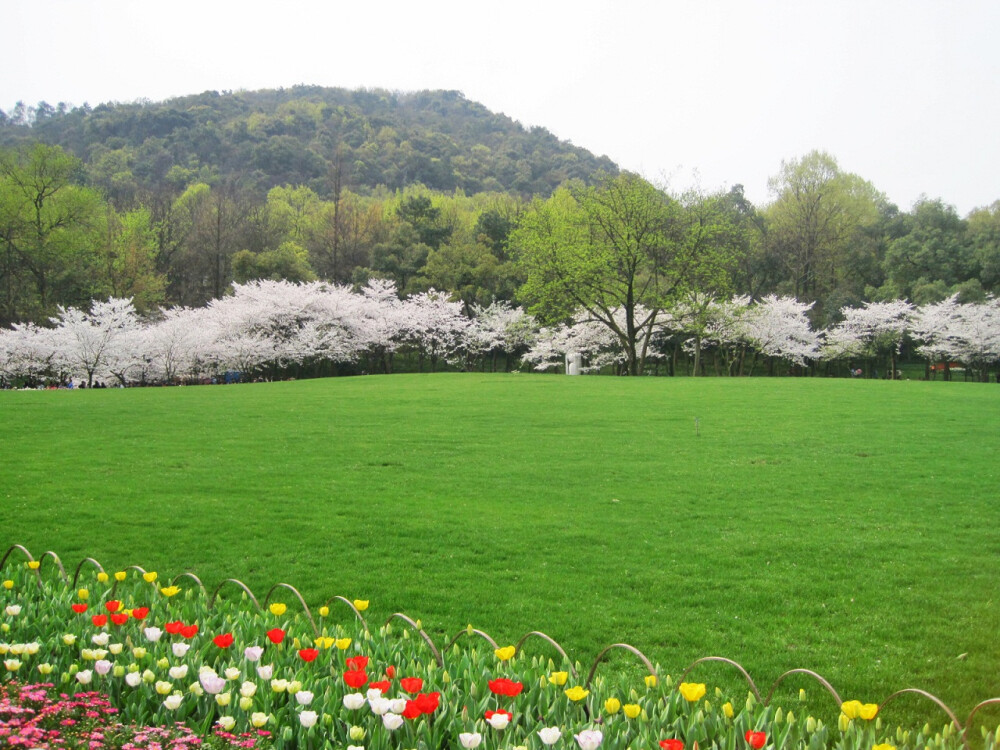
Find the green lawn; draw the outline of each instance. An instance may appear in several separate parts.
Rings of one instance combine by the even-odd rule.
[[[876,702],[898,688],[917,686],[937,694],[964,716],[978,700],[1000,695],[1000,471],[1000,388],[991,385],[827,379],[691,379],[438,374],[330,379],[291,383],[166,389],[0,393],[0,502],[3,547],[22,542],[37,555],[53,548],[69,566],[90,555],[112,569],[135,563],[169,576],[191,569],[212,586],[232,575],[263,591],[278,580],[293,583],[314,603],[335,594],[371,599],[374,621],[400,610],[416,618],[441,643],[471,622],[504,643],[536,628],[549,633],[586,667],[604,645],[631,642],[676,676],[698,656],[721,655],[740,661],[764,688],[787,668],[810,668],[827,677],[844,697]],[[717,682],[725,670],[709,665],[696,672],[699,681]],[[801,686],[818,693],[808,681],[788,682],[790,695]],[[924,711],[917,701],[899,704],[902,711]]]

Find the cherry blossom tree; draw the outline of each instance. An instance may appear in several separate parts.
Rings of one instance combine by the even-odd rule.
[[[131,299],[111,298],[105,302],[93,301],[89,313],[76,308],[59,308],[58,316],[51,318],[54,328],[51,334],[52,345],[55,352],[53,364],[56,368],[73,376],[86,378],[88,387],[92,387],[95,375],[109,373],[108,364],[127,355],[131,334],[141,326]]]
[[[432,373],[439,358],[450,359],[459,351],[466,331],[469,327],[469,320],[463,313],[463,303],[449,301],[448,295],[432,290],[414,295],[403,302],[402,306],[408,321],[408,337],[410,342],[421,353],[421,360],[425,355],[430,357]]]
[[[959,305],[957,294],[939,302],[921,306],[915,310],[912,317],[910,333],[919,344],[915,351],[927,359],[927,377],[929,378],[932,363],[944,362],[944,380],[951,380],[949,362],[955,360],[953,347],[949,336],[958,324]]]
[[[790,361],[799,365],[818,358],[820,349],[820,338],[818,333],[812,330],[807,314],[814,304],[800,302],[794,298],[769,295],[747,308],[740,317],[737,325],[739,337],[754,350],[766,356]]]
[[[373,369],[380,367],[385,373],[391,373],[394,353],[406,342],[411,324],[404,306],[398,296],[394,282],[382,279],[371,279],[361,290],[361,303],[358,308],[357,329],[360,335],[361,348],[367,352],[373,364]]]
[[[24,378],[31,381],[41,377],[52,369],[52,364],[56,353],[51,341],[51,329],[41,328],[32,323],[14,324],[11,329],[0,329],[0,376],[9,380]]]
[[[475,305],[473,309],[473,317],[465,335],[463,345],[470,362],[485,355],[492,355],[492,370],[496,372],[496,357],[499,352],[503,352],[508,360],[505,369],[509,369],[509,356],[525,350],[531,345],[537,335],[537,325],[534,318],[519,307],[514,307],[507,301],[496,301],[486,307]]]
[[[842,321],[827,331],[823,352],[826,359],[863,358],[872,362],[882,356],[889,356],[889,377],[896,378],[896,357],[914,309],[910,303],[903,300],[895,300],[888,302],[869,302],[858,308],[845,307],[841,309]]]
[[[523,359],[537,371],[562,367],[568,354],[581,353],[586,362],[583,372],[597,371],[609,364],[619,370],[629,360],[619,337],[602,322],[593,320],[585,312],[578,315],[571,323],[539,330],[535,340]]]

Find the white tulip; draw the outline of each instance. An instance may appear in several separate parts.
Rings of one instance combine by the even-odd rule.
[[[479,746],[482,740],[482,735],[476,731],[471,733],[460,733],[459,738],[461,745],[468,750],[473,750]]]
[[[574,736],[579,744],[581,750],[595,750],[599,747],[603,740],[603,735],[601,731],[597,730],[585,730]]]
[[[562,736],[561,730],[557,727],[553,726],[554,727],[547,727],[537,731],[537,733],[544,745],[554,745]]]
[[[365,696],[360,693],[352,693],[344,695],[343,702],[344,707],[350,710],[356,710],[361,708],[365,702]],[[381,695],[380,691],[375,691]]]
[[[383,725],[390,731],[394,731],[403,725],[404,721],[403,717],[401,715],[390,712],[384,714],[382,717]]]

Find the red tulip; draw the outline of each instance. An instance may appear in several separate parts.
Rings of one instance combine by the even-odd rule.
[[[272,643],[276,644],[280,644],[283,640],[287,632],[279,628],[273,628],[266,633],[267,636]]]
[[[766,744],[766,734],[763,732],[757,732],[750,730],[748,730],[745,735],[746,740],[754,750],[759,750]]]
[[[382,681],[374,682],[369,683],[369,689],[377,689],[381,691],[383,695],[387,694],[391,687],[391,683],[387,680]]]
[[[406,700],[406,706],[402,714],[406,719],[415,719],[422,715],[423,713],[417,704],[415,700]]]
[[[366,672],[362,670],[349,670],[343,673],[344,680],[347,685],[353,688],[358,689],[365,685],[368,679]]]
[[[93,615],[92,620],[93,624],[98,627],[102,627],[106,625],[108,620],[107,615],[102,614],[100,615]]]
[[[198,631],[198,624],[191,624],[182,626],[179,631],[181,636],[186,639],[190,639],[196,635]]]
[[[390,679],[390,680],[395,678],[396,670],[394,666],[391,665],[386,667],[385,672],[386,677]]]
[[[219,634],[213,638],[213,642],[220,648],[229,648],[235,640],[231,633]]]
[[[109,613],[113,613],[118,611],[121,606],[121,602],[117,600],[110,600],[105,603],[105,607]]]
[[[400,685],[405,692],[412,693],[414,694],[420,692],[423,686],[423,681],[421,678],[413,677],[409,677],[400,679]]]
[[[149,607],[140,607],[132,609],[132,615],[135,619],[140,620],[144,620],[148,615],[149,611]]]
[[[129,618],[129,615],[124,613],[114,613],[110,615],[112,622],[116,625],[120,626],[125,624]]]
[[[165,629],[168,634],[175,635],[179,633],[184,624],[182,621],[178,620],[178,621],[169,622],[164,625]]]
[[[302,660],[306,662],[312,662],[318,657],[319,651],[314,648],[306,648],[298,650],[299,655]]]
[[[417,695],[413,702],[420,711],[425,714],[431,714],[439,707],[440,692],[433,692],[428,694],[421,693]]]
[[[348,670],[362,670],[366,668],[369,660],[367,656],[356,656],[347,658],[345,662]]]
[[[523,683],[519,682],[514,682],[506,678],[498,678],[488,682],[490,690],[495,694],[511,697],[515,697],[521,693],[523,689]]]
[[[678,739],[666,739],[659,742],[660,747],[664,750],[684,750],[684,742]]]
[[[87,609],[87,605],[83,603],[75,603],[70,606],[74,612],[80,614],[84,613]]]

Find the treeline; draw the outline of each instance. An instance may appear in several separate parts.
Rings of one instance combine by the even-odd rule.
[[[1000,201],[962,217],[944,200],[927,198],[902,211],[862,177],[842,171],[832,156],[817,151],[783,163],[771,181],[772,202],[756,207],[738,187],[714,194],[672,195],[633,176],[618,175],[613,163],[561,142],[542,129],[526,129],[450,91],[408,94],[299,87],[289,90],[198,95],[157,104],[139,103],[70,108],[45,104],[0,115],[0,207],[0,325],[49,320],[62,307],[86,308],[92,299],[130,298],[139,314],[170,306],[200,307],[226,294],[232,284],[254,280],[325,281],[359,288],[372,279],[386,279],[405,297],[434,289],[447,293],[466,310],[498,300],[527,305],[544,326],[570,321],[586,306],[581,284],[607,279],[607,290],[623,289],[615,275],[627,267],[644,295],[631,298],[654,312],[743,294],[756,301],[773,294],[809,303],[810,324],[819,330],[838,323],[845,309],[898,298],[923,306],[956,296],[959,303],[982,302],[1000,287]],[[652,206],[647,244],[615,257],[614,224],[631,237],[638,205]],[[587,248],[588,268],[548,266],[547,251]],[[631,304],[613,295],[590,299],[598,316]],[[560,288],[552,274],[575,283]]]

